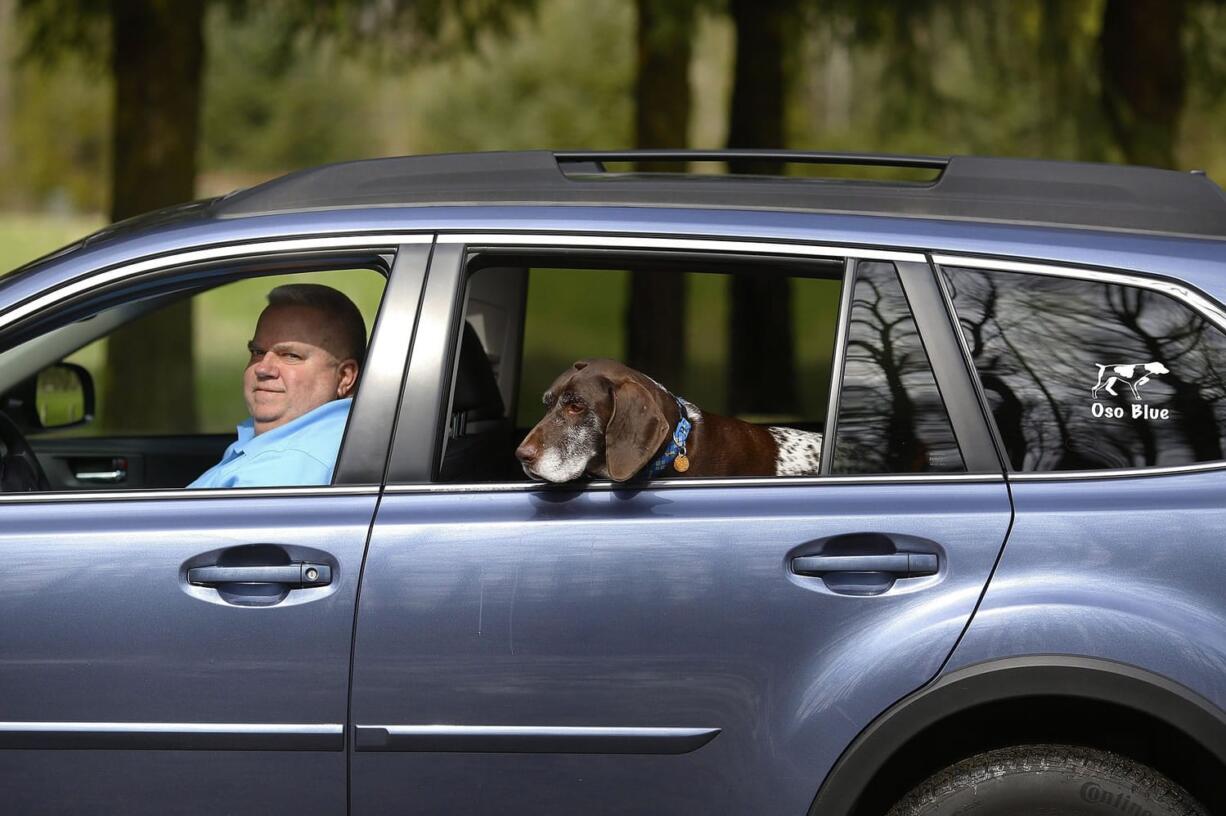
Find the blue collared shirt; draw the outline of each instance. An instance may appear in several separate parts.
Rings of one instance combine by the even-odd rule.
[[[256,435],[253,420],[249,418],[237,426],[237,440],[227,448],[220,462],[186,487],[193,488],[271,487],[278,486],[327,485],[331,483],[336,460],[353,399],[347,398],[329,402],[283,425]]]

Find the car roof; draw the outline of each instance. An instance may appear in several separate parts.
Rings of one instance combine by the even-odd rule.
[[[428,155],[352,161],[304,170],[216,199],[206,208],[209,216],[225,218],[331,208],[442,205],[608,205],[796,211],[914,217],[1130,231],[1217,238],[1226,237],[1226,194],[1204,174],[1125,165],[1010,158],[905,156],[781,151],[643,151],[534,151]],[[690,161],[731,163],[767,171],[786,164],[918,168],[937,175],[928,181],[890,181],[767,175],[717,175],[677,172],[609,172],[609,163],[633,163],[638,167]]]

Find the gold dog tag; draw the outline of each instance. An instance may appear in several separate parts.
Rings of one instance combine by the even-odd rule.
[[[688,470],[690,465],[688,457],[684,454],[680,454],[675,459],[673,463],[674,469],[679,473],[684,473]]]

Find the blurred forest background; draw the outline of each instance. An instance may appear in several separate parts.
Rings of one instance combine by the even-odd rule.
[[[758,147],[948,155],[965,153],[1106,161],[1203,170],[1226,182],[1226,155],[1213,147],[1226,117],[1226,2],[1211,0],[369,0],[0,0],[0,271],[9,269],[105,223],[169,204],[227,192],[295,169],[332,161],[414,153],[527,148]],[[771,366],[792,366],[791,354],[763,354],[791,338],[748,336],[792,321],[762,319],[772,308],[789,315],[790,295],[766,282],[737,281],[727,300],[733,411],[754,413],[755,381],[793,382]],[[192,313],[168,311],[157,325],[136,326],[109,340],[106,367],[114,401],[143,375],[122,365],[192,338]],[[676,322],[686,303],[678,280],[631,277],[627,309],[657,316],[638,325]],[[658,343],[625,325],[625,356],[666,378],[681,365],[682,347]],[[155,417],[175,413],[166,406],[142,403],[111,414]],[[183,385],[163,383],[171,400],[196,387],[188,364]],[[732,172],[778,172],[776,167],[741,166]]]

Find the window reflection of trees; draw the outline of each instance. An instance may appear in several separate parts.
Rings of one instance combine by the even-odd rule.
[[[852,303],[833,464],[834,472],[885,473],[963,470],[963,463],[929,365],[896,272],[890,263],[863,263],[858,267]]]
[[[1171,465],[1222,459],[1221,425],[1226,393],[1219,357],[1226,349],[1223,335],[1204,318],[1166,295],[1140,288],[1046,276],[947,268],[945,273],[964,334],[1013,468],[1039,471]],[[1117,397],[1100,390],[1098,401],[1105,407],[1123,408],[1123,418],[1094,417],[1092,390],[1098,380],[1098,365],[1143,364],[1161,361],[1170,372],[1153,377],[1143,386],[1140,404],[1125,383],[1116,383]],[[1167,420],[1132,417],[1134,403],[1171,411]]]

